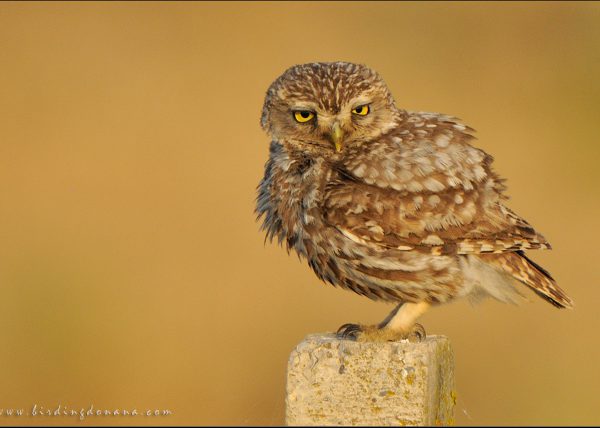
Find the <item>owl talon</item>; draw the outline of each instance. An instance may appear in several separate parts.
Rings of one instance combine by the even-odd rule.
[[[426,333],[424,327],[420,324],[416,323],[408,332],[395,330],[389,328],[377,326],[365,326],[357,324],[348,323],[341,326],[336,333],[336,338],[343,340],[349,340],[362,342],[373,341],[383,342],[386,341],[393,341],[408,340],[413,343],[418,343],[423,341],[426,337]]]
[[[411,342],[418,343],[418,342],[422,342],[426,337],[426,332],[424,328],[421,324],[417,323],[415,323],[411,330],[408,334],[406,338],[407,339]]]
[[[348,323],[343,325],[337,330],[336,335],[338,339],[352,340],[356,341],[359,335],[363,330],[361,326],[357,324]]]

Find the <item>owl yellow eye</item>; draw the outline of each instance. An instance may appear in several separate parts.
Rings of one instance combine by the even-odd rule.
[[[294,117],[296,121],[300,123],[304,123],[309,121],[314,118],[315,114],[313,112],[309,111],[297,111],[295,112],[294,113]]]
[[[355,114],[363,116],[366,116],[369,112],[370,110],[368,105],[362,105],[355,107],[352,111],[352,113]]]

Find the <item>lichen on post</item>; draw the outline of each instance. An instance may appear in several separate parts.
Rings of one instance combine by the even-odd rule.
[[[443,336],[430,336],[420,343],[404,342],[357,342],[339,339],[333,334],[313,334],[304,339],[290,355],[287,374],[286,425],[382,425],[387,426],[410,425],[451,425],[453,421],[453,411],[455,402],[453,353],[448,339]]]

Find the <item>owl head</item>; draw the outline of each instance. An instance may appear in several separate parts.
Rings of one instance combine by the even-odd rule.
[[[272,83],[267,92],[263,108],[261,123],[262,127],[275,140],[287,146],[323,155],[336,155],[353,146],[367,142],[387,132],[396,126],[400,115],[389,90],[384,82],[376,72],[366,66],[347,62],[333,62],[331,63],[311,63],[293,66],[287,70]]]

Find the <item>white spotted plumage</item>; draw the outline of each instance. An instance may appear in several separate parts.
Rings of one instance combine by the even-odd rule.
[[[371,298],[391,301],[435,304],[470,295],[488,295],[503,301],[513,301],[516,288],[521,282],[558,307],[570,307],[572,303],[547,272],[525,256],[523,250],[551,248],[546,239],[506,206],[504,181],[492,170],[492,157],[472,145],[472,129],[450,116],[434,113],[405,111],[397,108],[387,87],[377,73],[365,66],[347,63],[314,63],[292,67],[276,80],[268,91],[263,110],[262,126],[273,138],[264,177],[259,186],[257,212],[269,239],[276,238],[308,260],[310,266],[321,279]],[[314,106],[315,120],[307,125],[294,123],[291,111],[300,103]],[[369,114],[363,118],[351,114],[357,99],[369,104]],[[334,147],[331,127],[335,123],[344,140]]]

